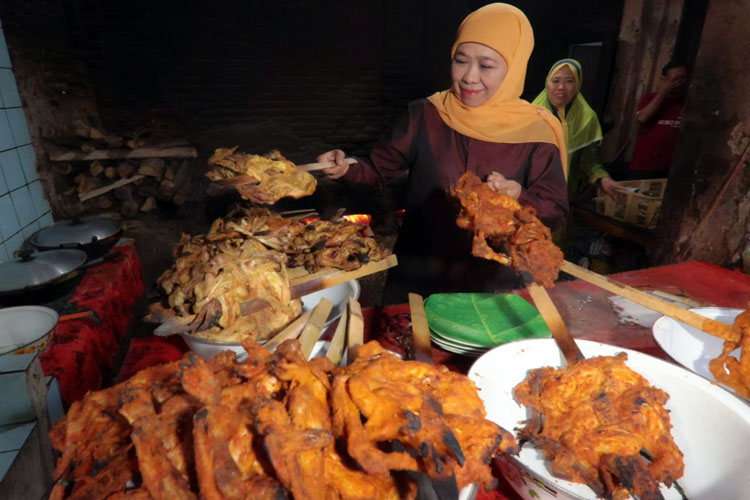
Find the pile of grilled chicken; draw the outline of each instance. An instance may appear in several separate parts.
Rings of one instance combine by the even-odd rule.
[[[496,261],[524,273],[529,273],[535,282],[546,287],[552,287],[563,262],[563,252],[553,243],[550,231],[537,217],[534,208],[521,206],[517,200],[504,194],[493,191],[473,173],[466,171],[452,188],[451,193],[460,202],[461,208],[456,223],[459,227],[474,232],[472,254],[477,257]]]
[[[659,484],[670,486],[684,474],[683,455],[671,436],[671,422],[668,410],[664,407],[669,397],[665,392],[650,385],[647,380],[626,366],[627,355],[622,353],[616,356],[603,356],[581,360],[566,368],[556,369],[549,367],[531,370],[527,378],[514,389],[515,400],[531,409],[531,417],[518,435],[520,442],[528,441],[543,452],[553,474],[563,479],[588,484],[600,498],[623,500],[634,496],[642,500],[663,500]]]
[[[437,366],[397,359],[373,341],[361,347],[353,364],[338,369],[326,357],[306,361],[296,340],[287,340],[272,353],[252,341],[243,342],[249,358],[239,363],[234,353],[227,350],[207,362],[190,352],[182,360],[141,370],[127,381],[105,390],[88,393],[81,401],[73,403],[66,416],[55,424],[50,433],[52,445],[60,452],[51,499],[165,500],[180,499],[201,499],[389,500],[414,499],[418,490],[413,479],[399,471],[418,471],[435,480],[454,480],[457,487],[493,481],[489,465],[494,454],[516,451],[514,436],[488,420],[474,384],[466,377]],[[385,449],[398,444],[403,452]]]
[[[288,268],[304,266],[308,272],[315,272],[323,268],[353,270],[370,261],[382,260],[390,253],[376,243],[368,226],[344,220],[303,222],[278,216],[265,209],[237,207],[226,217],[215,220],[207,234],[195,236],[184,235],[173,251],[175,264],[158,278],[158,283],[166,293],[169,308],[176,316],[159,322],[171,322],[181,331],[214,340],[239,341],[248,336],[255,340],[264,340],[274,335],[301,313],[301,301],[291,298]]]
[[[237,148],[218,148],[207,162],[213,168],[205,175],[210,179],[237,190],[241,197],[254,203],[270,205],[285,197],[298,198],[312,195],[316,188],[316,179],[308,173],[300,170],[277,150],[272,151],[264,155],[245,154],[236,152]]]

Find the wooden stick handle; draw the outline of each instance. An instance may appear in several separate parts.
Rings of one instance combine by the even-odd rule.
[[[347,363],[350,364],[355,360],[359,348],[363,345],[364,339],[363,335],[364,331],[364,319],[359,302],[351,297],[348,300],[347,333]]]
[[[324,162],[319,162],[300,165],[297,165],[297,169],[302,170],[308,172],[313,171],[322,170],[334,167],[337,165],[334,161],[322,161]],[[350,165],[358,162],[358,160],[354,158],[345,158],[344,161],[345,163]]]
[[[701,316],[693,312],[621,283],[564,260],[561,270],[587,282],[648,308],[710,334],[726,340],[739,341],[738,335],[733,334],[730,326],[715,320]]]
[[[426,363],[433,364],[432,351],[429,327],[424,307],[424,302],[422,296],[414,293],[408,293],[414,343],[414,359]]]
[[[305,359],[309,359],[316,343],[327,320],[334,304],[327,298],[321,298],[318,304],[314,309],[310,318],[299,337],[299,341],[301,345],[301,350]]]
[[[341,271],[316,277],[312,279],[308,276],[299,277],[299,281],[291,280],[290,287],[291,298],[296,298],[355,279],[378,272],[385,270],[398,264],[397,255],[391,255],[382,260],[368,263],[356,270],[347,272]]]
[[[562,352],[567,362],[571,365],[576,362],[584,359],[583,355],[567,328],[558,311],[545,288],[535,283],[529,283],[526,287],[537,309],[549,328],[555,341]]]

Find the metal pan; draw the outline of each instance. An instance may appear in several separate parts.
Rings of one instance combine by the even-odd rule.
[[[44,251],[56,249],[75,249],[84,251],[91,260],[107,253],[118,241],[122,232],[121,227],[118,223],[109,219],[99,218],[92,218],[82,219],[76,218],[71,220],[61,221],[38,230],[29,238],[28,243],[38,250]]]
[[[46,304],[60,298],[73,291],[82,278],[87,268],[118,256],[116,252],[99,259],[89,260],[85,252],[81,250],[71,249],[52,250],[41,252],[26,249],[16,252],[16,257],[8,261],[0,262],[0,274],[3,278],[0,282],[0,305],[4,306]]]

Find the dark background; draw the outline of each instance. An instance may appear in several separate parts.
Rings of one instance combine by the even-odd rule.
[[[53,27],[57,35],[54,50],[60,51],[60,33],[64,29],[72,59],[85,63],[91,77],[105,125],[115,130],[157,123],[164,127],[185,127],[195,140],[224,145],[242,139],[242,147],[253,153],[277,146],[295,161],[311,161],[318,153],[335,146],[362,155],[404,109],[405,103],[448,87],[449,52],[457,27],[465,15],[488,2],[470,1],[432,2],[424,0],[332,1],[271,0],[241,1],[206,1],[2,0],[0,11],[6,30],[42,43]],[[542,88],[549,65],[567,55],[571,44],[603,42],[600,68],[584,68],[586,82],[596,81],[594,96],[586,96],[597,108],[604,101],[608,87],[608,67],[613,60],[623,1],[581,0],[564,4],[527,0],[514,3],[528,15],[535,32],[536,46],[529,65],[525,97],[532,100]],[[43,9],[45,18],[30,18]]]

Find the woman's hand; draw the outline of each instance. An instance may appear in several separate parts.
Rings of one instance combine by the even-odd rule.
[[[497,172],[492,172],[487,178],[486,182],[491,190],[500,193],[504,194],[513,198],[518,199],[522,191],[522,187],[518,182],[511,180],[507,180],[504,176]]]
[[[348,172],[349,164],[344,162],[345,154],[340,148],[323,153],[316,158],[316,162],[331,161],[336,162],[336,166],[322,170],[322,173],[331,179],[337,179],[343,176]]]
[[[606,194],[611,196],[615,194],[613,193],[618,190],[626,190],[625,186],[614,180],[608,177],[604,177],[600,179],[600,183],[602,188]]]

